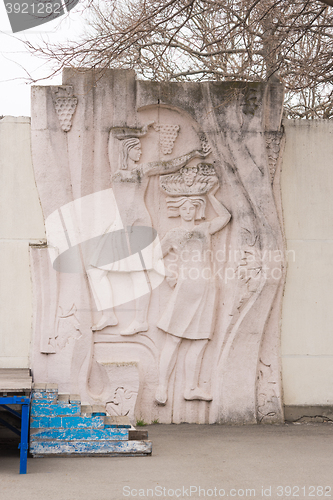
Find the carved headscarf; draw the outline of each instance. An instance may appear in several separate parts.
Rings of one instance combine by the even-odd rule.
[[[130,149],[139,144],[140,144],[140,140],[137,138],[127,138],[129,139],[122,140],[121,149],[121,161],[120,168],[126,170],[128,167],[128,154]]]

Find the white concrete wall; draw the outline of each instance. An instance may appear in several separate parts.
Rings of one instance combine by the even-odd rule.
[[[283,307],[282,326],[282,353],[284,400],[286,405],[318,405],[333,404],[333,214],[333,121],[285,121],[286,145],[282,168],[282,197],[287,245],[288,250],[293,251],[295,256],[289,254],[289,260]]]
[[[282,169],[282,196],[289,261],[283,308],[282,327],[282,356],[284,397],[286,405],[333,404],[333,308],[331,304],[333,288],[333,121],[285,121],[286,145]],[[30,118],[6,117],[0,121],[0,253],[2,267],[0,283],[0,367],[28,367],[32,319],[32,297],[28,251],[29,243],[38,243],[45,238],[43,217],[34,180],[30,151]]]
[[[30,118],[22,117],[6,117],[0,120],[0,261],[1,265],[0,288],[0,367],[28,367],[32,322],[32,296],[29,261],[29,243],[37,243],[45,237],[43,218],[33,174],[30,147]]]

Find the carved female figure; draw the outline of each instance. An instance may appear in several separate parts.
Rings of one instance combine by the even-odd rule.
[[[175,280],[168,278],[172,286],[176,280],[175,287],[168,303],[157,325],[161,329],[167,333],[165,344],[162,350],[159,367],[159,383],[155,398],[156,402],[162,405],[166,404],[168,396],[167,391],[169,378],[175,366],[178,350],[183,338],[192,341],[187,353],[185,361],[185,382],[184,399],[189,400],[200,400],[211,401],[211,396],[198,386],[202,357],[213,332],[215,311],[216,285],[212,272],[211,236],[221,230],[229,221],[231,216],[227,209],[214,197],[219,186],[217,185],[208,193],[208,198],[217,214],[213,220],[195,225],[195,219],[203,219],[206,201],[204,197],[194,196],[187,197],[167,198],[167,202],[169,210],[177,211],[181,218],[181,225],[167,232],[161,243],[163,256],[173,251],[177,257],[177,273],[172,269]]]
[[[144,200],[150,176],[175,172],[184,166],[193,158],[204,158],[210,152],[204,153],[196,150],[172,160],[152,162],[144,164],[139,163],[141,155],[141,142],[131,129],[125,129],[127,136],[121,139],[121,145],[120,166],[112,177],[112,186],[124,228],[129,233],[133,232],[133,228],[139,226],[152,229],[152,222]],[[151,246],[151,252],[145,253],[144,266],[141,259],[124,259],[123,255],[132,255],[131,249],[118,248],[120,257],[118,261],[98,267],[98,255],[103,249],[98,248],[92,261],[91,268],[88,273],[90,282],[96,299],[100,296],[101,302],[110,304],[107,309],[103,308],[102,316],[92,330],[101,330],[108,326],[116,325],[118,321],[114,312],[112,287],[108,275],[109,271],[123,272],[130,273],[136,302],[134,319],[127,329],[123,331],[121,335],[131,335],[148,330],[147,316],[150,298],[150,287],[148,276],[143,270],[153,269],[153,251]],[[128,238],[119,245],[130,243],[132,238]],[[110,158],[110,164],[114,163],[113,158]],[[155,239],[152,235],[151,242]],[[109,151],[109,156],[113,153]]]

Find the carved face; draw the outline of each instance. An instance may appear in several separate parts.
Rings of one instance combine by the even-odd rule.
[[[141,148],[141,143],[140,143],[129,149],[128,154],[128,158],[135,162],[139,161],[140,158],[142,153]]]
[[[184,167],[182,173],[184,181],[186,185],[186,186],[190,187],[193,185],[198,169],[197,167]]]
[[[179,207],[179,213],[182,219],[186,221],[191,221],[195,218],[196,212],[196,208],[194,204],[189,200],[186,200],[184,204]]]

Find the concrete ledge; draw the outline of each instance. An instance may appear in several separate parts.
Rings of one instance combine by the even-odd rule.
[[[288,422],[333,422],[333,406],[331,405],[323,406],[325,405],[299,405],[295,406],[289,405],[284,407],[285,421]]]

